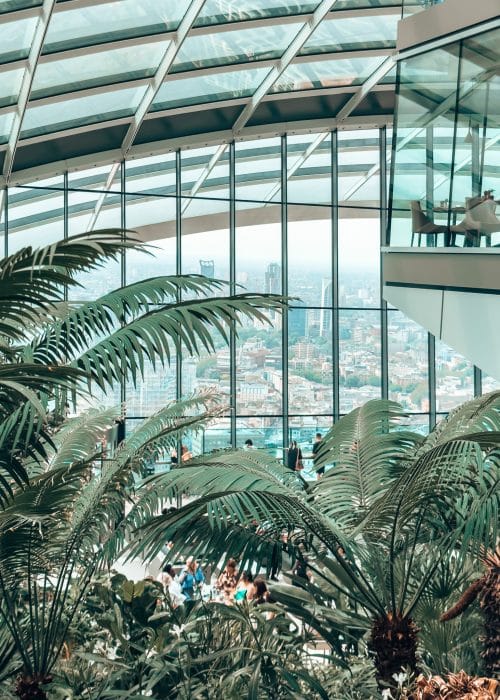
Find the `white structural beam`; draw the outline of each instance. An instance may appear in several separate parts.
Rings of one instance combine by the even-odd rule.
[[[131,122],[122,144],[122,154],[125,157],[130,149],[140,128],[145,116],[154,100],[174,61],[197,17],[204,4],[205,0],[192,0],[192,1],[172,39],[168,43],[166,50],[155,74],[150,80],[144,96]]]
[[[292,61],[313,33],[319,24],[329,12],[337,0],[322,0],[310,17],[308,21],[302,26],[280,59],[275,64],[256,90],[236,121],[233,127],[233,133],[238,134],[254,113],[263,98],[288,67]]]
[[[298,32],[280,59],[276,62],[243,109],[232,130],[236,136],[243,128],[269,90],[290,64],[319,24],[330,11],[337,0],[323,0]],[[205,181],[225,151],[226,147],[220,147],[216,152],[195,185],[199,189]],[[185,204],[183,211],[189,206],[189,199]]]
[[[184,213],[191,203],[191,197],[194,197],[208,178],[218,162],[228,148],[228,144],[221,144],[216,150],[206,167],[203,170],[195,184],[193,186],[189,194],[182,204],[181,212]]]
[[[45,0],[40,8],[39,15],[31,45],[27,64],[25,68],[10,134],[3,167],[3,176],[8,183],[12,171],[16,149],[22,126],[23,121],[30,95],[35,71],[39,57],[41,53],[50,18],[55,6],[56,0]]]
[[[288,181],[302,166],[317,149],[329,135],[330,130],[320,134],[311,142],[307,148],[287,170],[286,177]],[[265,196],[264,201],[267,202],[271,202],[274,197],[279,191],[281,187],[281,182],[277,182],[273,187],[269,193]]]
[[[86,233],[93,230],[98,218],[103,205],[118,171],[121,163],[113,163],[109,172],[104,189],[100,194],[95,206],[89,222],[86,229]]]
[[[335,119],[339,122],[341,122],[348,118],[354,110],[377,84],[387,75],[394,66],[395,59],[393,55],[386,57],[377,68],[363,83],[360,87],[337,114]]]

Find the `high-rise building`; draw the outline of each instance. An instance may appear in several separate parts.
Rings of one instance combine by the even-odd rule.
[[[266,293],[279,294],[281,291],[281,266],[277,263],[270,263],[267,268],[265,275],[265,289]]]
[[[200,274],[207,277],[211,278],[215,278],[215,265],[214,260],[203,260],[199,259],[200,269]]]

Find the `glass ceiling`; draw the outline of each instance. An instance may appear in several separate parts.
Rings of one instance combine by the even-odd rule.
[[[84,0],[0,0],[0,158],[4,182],[22,181],[22,171],[30,170],[31,180],[38,169],[54,163],[54,172],[63,163],[89,162],[91,155],[109,151],[111,161],[146,152],[148,144],[182,139],[185,145],[193,136],[211,132],[241,138],[251,126],[335,118],[342,109],[342,121],[368,115],[389,117],[392,110],[394,73],[391,57],[395,47],[397,22],[402,14],[402,2],[395,0],[167,0],[122,0],[95,2]],[[319,100],[327,90],[328,99]],[[371,89],[362,89],[367,80]]]

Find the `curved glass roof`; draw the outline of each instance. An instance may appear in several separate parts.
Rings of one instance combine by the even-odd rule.
[[[391,121],[395,71],[392,59],[396,38],[396,26],[402,12],[402,0],[118,0],[110,2],[91,0],[0,0],[0,158],[4,182],[17,182],[71,167],[108,162],[152,152],[160,141],[163,149],[187,143],[221,143],[224,139],[249,137],[299,123],[313,128],[351,125],[364,126]]]

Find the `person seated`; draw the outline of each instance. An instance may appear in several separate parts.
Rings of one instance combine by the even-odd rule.
[[[255,593],[253,599],[253,603],[256,605],[261,605],[269,602],[270,598],[270,594],[265,581],[261,578],[257,578],[254,582]]]
[[[225,568],[218,577],[215,587],[222,593],[224,602],[226,604],[232,604],[238,581],[238,572],[235,558],[229,558]]]
[[[238,582],[234,596],[234,601],[248,600],[252,600],[255,594],[255,587],[253,581],[253,575],[249,572],[243,572]]]
[[[181,585],[177,579],[177,575],[173,566],[169,563],[164,566],[157,579],[163,586],[170,599],[172,607],[176,608],[183,603],[186,598],[182,591]]]

